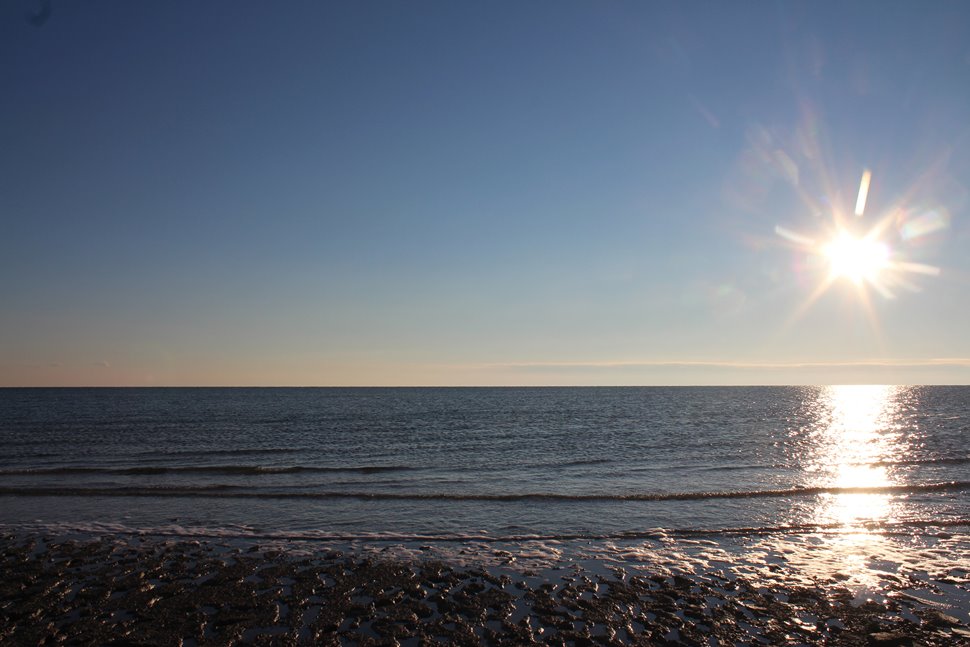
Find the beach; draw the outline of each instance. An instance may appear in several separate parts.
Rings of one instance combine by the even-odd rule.
[[[443,562],[434,546],[412,546],[410,552],[383,549],[351,553],[312,545],[248,544],[152,537],[95,536],[68,538],[5,534],[2,538],[2,567],[5,577],[0,587],[0,643],[9,644],[140,645],[323,645],[522,644],[578,645],[663,644],[710,645],[761,644],[923,645],[970,645],[967,621],[949,614],[920,593],[939,595],[941,585],[969,591],[966,568],[955,568],[924,581],[902,577],[878,599],[861,600],[839,577],[826,581],[805,579],[783,563],[775,564],[773,581],[740,575],[729,569],[692,570],[690,564],[625,567],[614,561],[588,560],[516,563],[510,551],[498,550]]]
[[[0,644],[152,645],[307,644],[419,644],[957,645],[970,641],[970,460],[965,443],[970,390],[965,387],[719,387],[715,388],[519,389],[34,389],[0,391],[0,530],[3,577],[0,592]]]

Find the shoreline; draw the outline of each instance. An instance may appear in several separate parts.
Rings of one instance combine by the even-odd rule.
[[[860,602],[844,583],[783,576],[784,565],[773,566],[780,578],[768,580],[717,568],[687,569],[627,565],[607,560],[562,561],[544,568],[529,564],[477,564],[442,559],[431,551],[396,554],[392,551],[335,550],[317,546],[255,543],[245,546],[209,540],[111,536],[68,538],[32,533],[4,533],[0,538],[4,579],[0,585],[0,643],[41,644],[69,641],[73,644],[207,645],[398,644],[671,644],[712,645],[801,643],[851,645],[970,645],[970,629],[965,618],[958,618],[911,592],[915,582],[902,579],[881,600]],[[966,577],[951,578],[951,586],[970,590]]]

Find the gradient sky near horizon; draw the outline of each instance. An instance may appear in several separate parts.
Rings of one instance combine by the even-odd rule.
[[[0,8],[0,385],[410,385],[896,383],[970,383],[970,2],[493,2],[17,2]],[[875,227],[888,263],[872,281],[835,277],[822,248],[840,225],[859,236]],[[853,215],[864,171],[872,178],[864,215]]]

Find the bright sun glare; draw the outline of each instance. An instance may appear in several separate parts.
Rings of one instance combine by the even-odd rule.
[[[778,226],[774,231],[810,258],[821,259],[827,268],[811,293],[792,318],[797,318],[841,278],[852,285],[875,325],[875,318],[868,293],[870,289],[888,299],[893,298],[899,288],[919,290],[907,277],[913,274],[938,275],[940,270],[936,267],[906,260],[904,250],[889,246],[892,238],[898,246],[947,226],[946,218],[931,210],[907,221],[901,220],[907,211],[899,205],[889,209],[860,235],[852,233],[863,226],[872,178],[872,172],[865,170],[861,179],[853,217],[847,217],[837,209],[832,209],[832,224],[818,237],[807,235]],[[898,231],[898,238],[894,236],[894,226]]]
[[[889,249],[886,244],[865,238],[856,238],[844,232],[823,246],[821,250],[823,255],[828,259],[832,278],[844,277],[859,285],[864,281],[874,282],[878,280],[880,272],[889,266]]]

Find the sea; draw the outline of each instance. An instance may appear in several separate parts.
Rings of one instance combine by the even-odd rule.
[[[715,560],[765,569],[780,560],[808,579],[833,576],[856,583],[864,591],[904,572],[966,575],[970,557],[970,386],[842,386],[507,388],[0,388],[0,531],[101,533],[350,546],[359,550],[431,550],[525,560],[611,559],[626,564],[660,559],[703,566]]]

